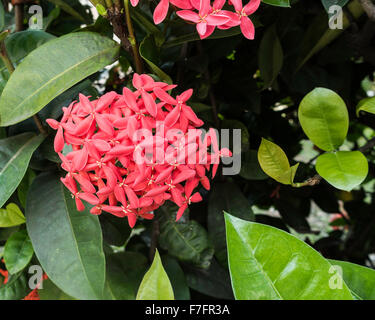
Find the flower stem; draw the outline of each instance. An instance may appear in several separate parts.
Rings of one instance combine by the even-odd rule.
[[[124,0],[125,7],[126,21],[129,34],[129,39],[132,49],[135,62],[136,72],[139,73],[143,73],[143,67],[142,60],[139,53],[138,47],[135,36],[130,14],[129,0]]]

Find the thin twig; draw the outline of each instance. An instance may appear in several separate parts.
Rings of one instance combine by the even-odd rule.
[[[132,48],[134,60],[135,60],[136,72],[139,73],[143,73],[143,67],[142,60],[139,53],[139,49],[137,44],[133,26],[130,14],[129,0],[124,0],[125,7],[126,21],[129,34],[129,40]]]

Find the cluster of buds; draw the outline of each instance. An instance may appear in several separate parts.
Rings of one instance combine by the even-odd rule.
[[[176,13],[179,17],[185,20],[196,24],[197,31],[201,39],[203,39],[211,35],[214,31],[216,27],[220,29],[229,29],[233,27],[240,26],[242,32],[245,37],[249,39],[254,39],[255,29],[253,24],[249,17],[252,14],[257,10],[260,4],[260,0],[251,0],[245,5],[243,5],[242,0],[217,0],[213,1],[207,0],[161,0],[155,9],[153,16],[155,24],[158,24],[164,21],[168,12],[170,4],[179,9]],[[138,5],[139,0],[131,0],[132,5],[134,6]],[[225,7],[231,8],[231,10],[224,10]]]
[[[215,176],[221,157],[233,156],[227,148],[219,150],[216,130],[211,129],[204,135],[203,129],[197,129],[204,124],[186,103],[194,92],[190,89],[174,98],[167,93],[177,86],[155,81],[150,76],[134,74],[132,82],[135,92],[124,86],[122,95],[115,92],[110,92],[93,101],[81,94],[78,103],[74,102],[68,107],[63,107],[63,115],[60,122],[53,119],[47,119],[48,124],[57,131],[54,142],[54,147],[62,162],[61,167],[68,173],[61,180],[70,191],[75,200],[78,210],[84,210],[83,200],[93,205],[90,212],[98,216],[103,210],[119,217],[127,217],[130,226],[134,228],[137,218],[152,219],[154,211],[168,200],[174,202],[179,208],[176,219],[180,218],[190,203],[202,201],[201,195],[194,191],[200,183],[205,189],[210,190],[210,183],[206,173],[212,168],[212,177]],[[71,145],[73,151],[61,153],[66,145]]]

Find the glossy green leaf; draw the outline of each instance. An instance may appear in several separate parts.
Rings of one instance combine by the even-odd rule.
[[[347,152],[349,151],[340,151],[333,153],[327,153],[318,157],[316,164],[316,169],[319,174],[332,185],[337,188],[347,191],[350,191],[364,181],[368,173],[368,163],[366,157],[359,151]]]
[[[70,193],[60,181],[58,176],[53,173],[44,173],[35,178],[27,197],[26,214],[26,221],[28,233],[31,239],[37,257],[48,276],[56,285],[69,295],[78,299],[101,299],[105,280],[105,259],[102,246],[102,234],[98,218],[90,213],[88,209],[82,212],[78,212]]]
[[[156,250],[153,263],[150,268],[145,275],[139,287],[136,299],[139,300],[174,300],[174,296],[172,286],[168,277],[168,276],[163,267],[158,251]]]
[[[276,29],[276,25],[274,24],[266,30],[260,44],[258,55],[259,66],[261,75],[264,81],[264,89],[271,87],[273,83],[277,77],[282,68],[283,64],[283,51]]]
[[[88,76],[98,71],[115,60],[119,51],[119,46],[112,40],[94,33],[86,32],[78,32],[69,34],[46,43],[42,46],[33,51],[24,59],[11,76],[6,86],[0,99],[0,126],[6,126],[17,123],[28,118],[39,111],[53,99],[72,86]]]
[[[254,220],[254,217],[249,200],[244,196],[240,188],[236,184],[227,182],[225,183],[215,183],[211,191],[208,203],[208,211],[207,224],[209,236],[215,250],[215,255],[220,264],[225,265],[227,264],[227,251],[225,237],[225,232],[224,211],[230,212],[237,217],[250,221]]]
[[[21,230],[11,235],[11,236],[7,241],[4,250],[4,259],[7,270],[12,274],[22,271],[29,263],[34,253],[32,245],[29,237],[26,230]]]
[[[344,141],[348,131],[349,121],[348,111],[345,103],[339,95],[330,89],[322,88],[316,88],[304,97],[299,107],[298,116],[303,130],[310,140],[321,149],[327,151],[332,151],[338,148]]]
[[[342,277],[347,285],[354,294],[357,297],[364,300],[375,300],[375,270],[366,267],[351,263],[342,261],[333,260],[329,260],[332,265],[335,266],[341,267],[342,271]]]
[[[358,117],[359,115],[361,110],[369,113],[375,114],[375,97],[370,97],[372,98],[366,98],[361,100],[358,104],[356,108],[356,111]]]
[[[262,0],[262,2],[270,5],[282,7],[290,7],[290,5],[289,0]]]
[[[20,225],[26,222],[24,215],[17,205],[13,203],[9,203],[6,207],[7,208],[0,209],[0,228],[6,228]]]
[[[296,171],[298,167],[298,164],[292,167],[290,167],[289,161],[285,153],[279,146],[272,142],[262,138],[262,141],[258,151],[258,160],[261,167],[264,172],[272,178],[281,183],[288,185],[293,183],[294,178]]]
[[[104,289],[104,299],[109,300],[134,300],[136,297],[137,291],[144,275],[148,267],[148,262],[145,256],[137,252],[130,252],[126,251],[108,255],[106,261],[107,266],[106,281]]]
[[[206,231],[199,223],[193,220],[185,222],[180,219],[177,223],[175,220],[177,210],[173,210],[162,206],[163,213],[160,219],[160,230],[159,245],[165,250],[167,250],[170,255],[181,261],[190,263],[203,268],[208,268],[214,252]]]
[[[44,140],[44,136],[40,135],[37,136],[31,132],[18,135],[3,139],[0,140],[0,207],[2,207],[16,189],[24,176],[33,153],[40,144]]]
[[[320,300],[352,300],[352,296],[347,286],[343,283],[342,288],[330,287],[330,263],[326,260],[315,250],[299,239],[281,230],[268,226],[242,220],[226,214],[225,218],[227,232],[228,258],[233,290],[236,299],[241,300]]]
[[[103,212],[99,217],[102,229],[104,241],[110,245],[119,246],[123,246],[129,237],[131,233],[131,229],[128,224],[127,219],[120,218],[108,213]]]

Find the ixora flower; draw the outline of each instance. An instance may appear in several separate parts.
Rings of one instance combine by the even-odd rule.
[[[79,102],[74,102],[68,107],[63,109],[63,115],[60,122],[53,119],[47,119],[48,124],[57,131],[54,143],[54,147],[62,162],[61,167],[68,173],[60,180],[72,193],[78,210],[84,210],[84,200],[94,206],[89,211],[97,216],[104,211],[119,217],[127,217],[130,226],[133,228],[138,218],[152,219],[154,211],[168,200],[174,202],[179,208],[176,219],[180,218],[190,203],[202,201],[200,194],[194,190],[201,184],[205,189],[210,190],[210,183],[207,174],[212,164],[214,178],[221,157],[232,157],[231,152],[226,148],[219,150],[216,130],[211,129],[203,136],[203,130],[197,129],[204,124],[187,103],[193,92],[191,88],[174,98],[167,93],[177,86],[155,81],[150,76],[134,74],[132,83],[135,91],[124,88],[122,94],[110,92],[93,101],[80,93]],[[72,151],[62,154],[65,145],[71,145]]]
[[[220,29],[228,29],[233,27],[240,26],[242,32],[245,37],[252,40],[255,34],[255,29],[253,24],[249,17],[252,14],[260,7],[260,0],[251,0],[245,5],[243,5],[242,0],[217,0],[213,1],[207,0],[160,0],[154,11],[153,16],[155,24],[159,24],[165,20],[169,10],[170,4],[179,9],[176,13],[179,17],[185,20],[196,24],[197,31],[201,39],[207,38],[209,36],[213,33],[216,27]],[[131,0],[132,6],[137,6],[140,0]],[[223,9],[226,4],[233,7],[232,11]]]

